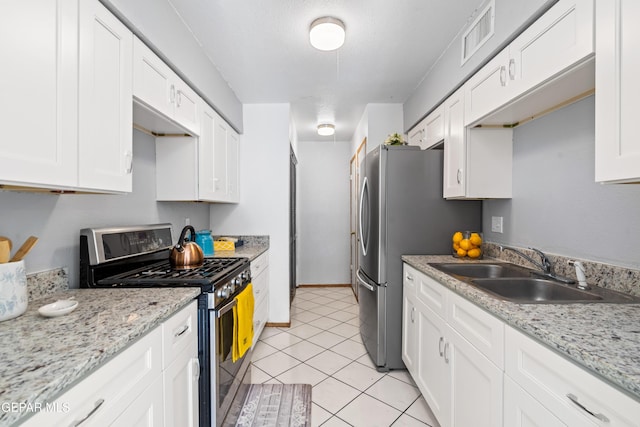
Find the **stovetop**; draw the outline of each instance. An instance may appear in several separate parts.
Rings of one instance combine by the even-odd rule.
[[[205,258],[203,266],[187,269],[177,269],[172,267],[168,261],[163,261],[102,279],[98,281],[98,285],[110,285],[114,287],[141,286],[147,286],[151,287],[162,286],[204,286],[217,285],[237,275],[242,271],[248,268],[249,263],[247,258]]]

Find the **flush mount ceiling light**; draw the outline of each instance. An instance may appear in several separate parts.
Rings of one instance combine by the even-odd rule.
[[[310,27],[309,34],[311,45],[317,49],[325,51],[329,51],[337,49],[343,45],[345,38],[345,27],[343,22],[337,18],[329,17],[322,17],[313,21]]]
[[[317,129],[318,135],[323,136],[330,136],[334,134],[335,132],[335,125],[331,124],[318,124]]]

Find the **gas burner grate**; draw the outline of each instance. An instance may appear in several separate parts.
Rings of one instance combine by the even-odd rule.
[[[218,281],[237,267],[247,262],[247,258],[210,258],[204,260],[203,266],[186,269],[174,269],[167,260],[141,268],[123,273],[100,280],[100,284],[124,285],[131,284],[154,284],[158,285],[167,284],[178,284],[191,285],[211,284]]]

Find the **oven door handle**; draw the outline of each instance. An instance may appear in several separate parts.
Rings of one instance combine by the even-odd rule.
[[[237,301],[234,297],[233,301],[230,302],[218,310],[216,310],[216,318],[220,318],[221,317],[229,311],[235,306],[237,305]]]

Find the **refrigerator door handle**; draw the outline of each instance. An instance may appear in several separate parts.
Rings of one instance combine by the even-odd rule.
[[[368,191],[367,186],[368,188],[368,178],[365,176],[364,178],[360,196],[359,213],[359,221],[360,241],[364,257],[367,255],[367,246],[364,241],[369,239],[364,236],[363,230],[363,204],[365,193],[365,191]],[[370,224],[367,225],[370,227]],[[369,232],[369,230],[366,231]]]
[[[360,274],[359,270],[356,275],[358,280],[359,285],[360,284],[366,288],[373,293],[375,290],[376,289],[365,280],[364,280]]]

